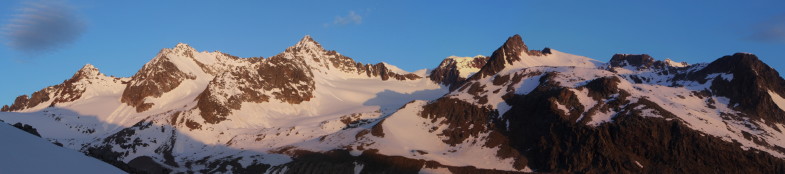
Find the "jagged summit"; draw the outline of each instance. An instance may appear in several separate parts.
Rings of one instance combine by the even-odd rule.
[[[473,74],[479,71],[487,62],[489,58],[481,55],[478,55],[474,57],[466,57],[450,56],[446,58],[440,63],[438,67],[433,69],[430,74],[429,78],[444,85],[450,86],[451,89],[457,88],[459,83],[460,84]]]
[[[664,61],[666,65],[673,67],[686,67],[690,65],[686,62],[677,62],[669,58],[666,58]]]
[[[324,48],[307,35],[283,52],[267,58],[240,58],[218,52],[198,52],[183,42],[164,49],[130,78],[105,77],[90,63],[81,68],[74,79],[17,98],[13,105],[0,108],[0,119],[12,124],[19,123],[38,130],[42,138],[101,159],[131,173],[140,173],[156,168],[173,173],[302,173],[307,171],[377,173],[515,173],[519,172],[570,173],[704,173],[785,173],[785,134],[782,130],[785,122],[785,81],[772,69],[751,54],[739,53],[709,63],[681,64],[668,59],[660,62],[648,55],[618,54],[608,63],[551,49],[529,50],[519,34],[507,38],[490,57],[443,57],[440,65],[429,72],[409,73],[387,63],[365,64]]]
[[[176,47],[174,48],[192,48],[190,45],[185,43],[180,42],[174,46]]]
[[[77,72],[86,72],[99,71],[94,65],[90,64],[86,64]]]
[[[294,48],[296,50],[302,50],[306,49],[315,50],[324,50],[322,46],[317,42],[309,35],[305,35],[300,41],[290,48]]]
[[[523,51],[521,52],[526,52],[528,51],[528,47],[527,47],[519,34],[515,34],[507,39],[505,43],[504,43],[502,47],[504,50],[518,52]]]
[[[95,77],[101,75],[100,70],[95,67],[91,64],[86,64],[74,74],[73,78],[88,78]]]

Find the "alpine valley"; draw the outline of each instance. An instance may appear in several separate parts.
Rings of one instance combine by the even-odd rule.
[[[308,35],[278,55],[270,57],[239,58],[226,53],[198,51],[185,43],[163,49],[131,77],[107,76],[88,63],[63,83],[17,98],[13,104],[1,107],[0,120],[65,148],[76,150],[130,173],[525,173],[529,172],[582,173],[785,173],[785,79],[751,53],[735,53],[708,63],[689,63],[655,59],[649,55],[616,54],[607,62],[550,49],[530,50],[519,35],[513,35],[489,56],[447,57],[433,69],[407,72],[387,63],[363,64],[332,50],[326,50]]]

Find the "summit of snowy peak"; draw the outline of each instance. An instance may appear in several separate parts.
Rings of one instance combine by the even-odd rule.
[[[98,70],[94,65],[87,63],[89,64],[85,64],[79,71],[98,71]]]
[[[314,40],[313,39],[310,35],[305,35],[300,41],[293,46],[293,48],[300,50],[302,49],[319,50],[324,50],[320,44]]]
[[[690,65],[686,62],[678,62],[671,60],[673,59],[666,58],[664,61],[666,65],[673,67],[685,67]]]
[[[193,53],[197,51],[192,47],[189,45],[185,43],[178,43],[175,47],[171,49],[173,53],[178,54],[182,54],[186,56],[193,57]]]
[[[177,50],[195,50],[194,48],[189,45],[190,44],[179,42],[181,43],[176,44],[174,48],[172,49]]]
[[[99,70],[91,64],[87,64],[85,65],[75,73],[73,78],[87,78],[99,76],[101,74]]]

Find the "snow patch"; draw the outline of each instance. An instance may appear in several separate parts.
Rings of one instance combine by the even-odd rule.
[[[706,79],[713,79],[719,76],[721,78],[727,81],[731,81],[733,78],[734,77],[733,74],[729,73],[714,73],[707,75]]]
[[[785,98],[782,97],[776,93],[770,90],[768,90],[768,94],[772,97],[771,98],[774,102],[781,110],[785,111]]]

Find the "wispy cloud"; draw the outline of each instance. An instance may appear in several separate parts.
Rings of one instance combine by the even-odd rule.
[[[767,20],[760,23],[753,28],[753,33],[748,37],[751,39],[757,41],[764,42],[768,42],[785,43],[785,15],[779,15]]]
[[[356,11],[349,11],[349,13],[347,15],[343,16],[336,16],[334,20],[331,24],[326,23],[324,26],[326,27],[338,25],[360,24],[363,22],[363,17],[355,12]]]
[[[0,33],[6,37],[6,45],[15,50],[30,53],[38,53],[56,50],[73,42],[82,35],[86,27],[85,21],[76,14],[76,8],[63,0],[38,0],[40,1],[25,2],[17,9],[17,13],[13,15],[9,22],[0,28]]]

